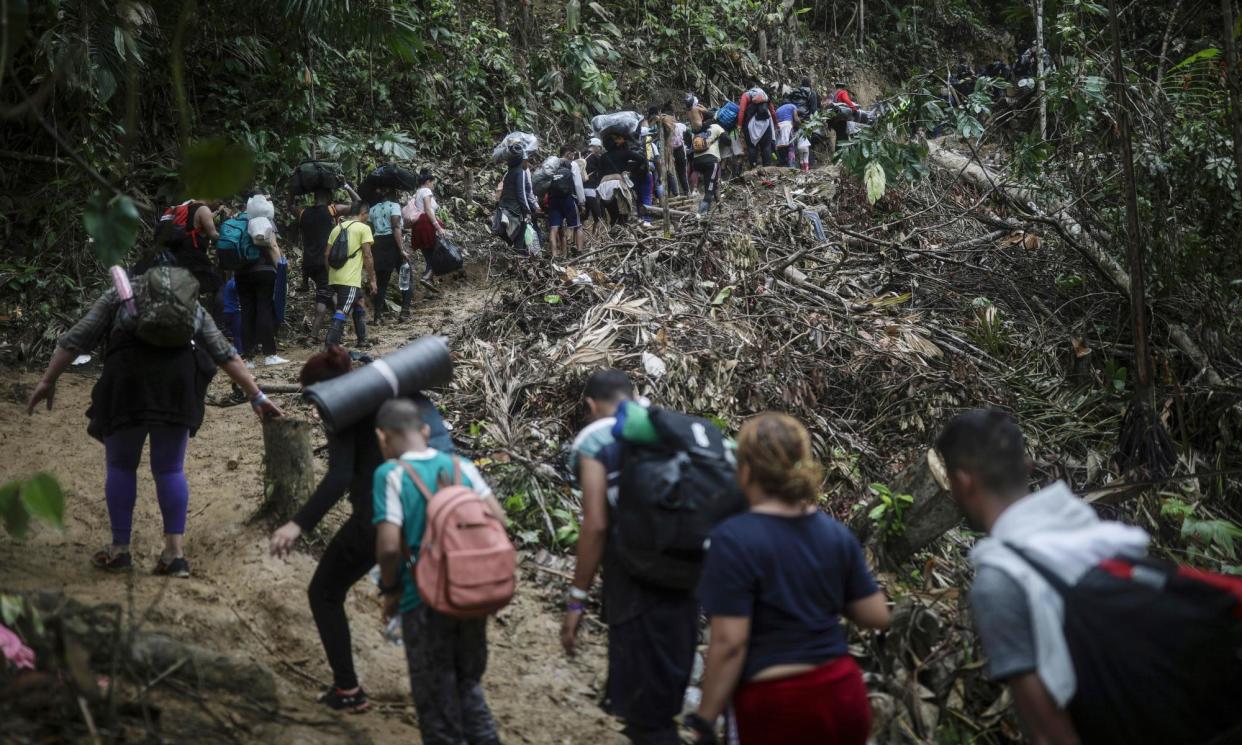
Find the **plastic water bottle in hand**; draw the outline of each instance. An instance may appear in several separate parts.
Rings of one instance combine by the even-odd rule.
[[[409,291],[411,286],[412,272],[411,266],[408,262],[404,262],[400,268],[399,277],[399,290],[403,292]]]

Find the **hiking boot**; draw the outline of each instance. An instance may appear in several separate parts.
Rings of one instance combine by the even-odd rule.
[[[398,323],[406,323],[410,321],[410,314],[407,312],[402,312],[397,319]]]
[[[358,714],[368,710],[370,705],[364,690],[359,687],[349,694],[340,689],[332,687],[319,696],[317,701],[335,710]]]
[[[153,575],[174,577],[183,579],[190,577],[190,568],[187,560],[183,557],[178,557],[169,561],[162,556],[153,571]]]
[[[116,572],[125,571],[132,569],[132,555],[128,552],[120,553],[113,555],[109,549],[105,548],[95,553],[92,558],[92,565],[96,568],[103,570]]]

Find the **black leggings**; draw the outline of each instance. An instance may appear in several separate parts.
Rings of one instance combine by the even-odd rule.
[[[772,164],[774,139],[773,134],[773,127],[770,125],[760,138],[758,142],[749,144],[747,151],[750,166],[754,167],[757,165],[768,166]],[[749,138],[749,134],[744,135]]]
[[[276,355],[275,336],[275,306],[273,298],[277,272],[260,270],[235,274],[236,285],[241,313],[241,327],[242,343],[248,356]]]
[[[352,656],[350,629],[344,606],[349,589],[366,575],[375,562],[375,528],[352,514],[330,541],[315,571],[308,588],[309,604],[332,672],[335,687],[345,690],[354,689],[358,684]]]
[[[398,273],[400,269],[376,269],[377,291],[374,300],[374,317],[377,321],[388,311],[387,304],[387,295],[390,281],[394,274]],[[411,288],[401,292],[401,314],[407,314],[410,309],[412,297],[412,287],[413,277],[411,277]],[[413,266],[411,266],[411,275],[413,272]]]
[[[699,208],[700,213],[706,213],[710,208],[717,195],[720,176],[720,162],[711,155],[697,157],[694,163],[694,169],[700,176],[703,192]]]
[[[675,180],[679,188],[678,195],[686,195],[690,193],[688,168],[686,147],[673,149],[674,157]]]

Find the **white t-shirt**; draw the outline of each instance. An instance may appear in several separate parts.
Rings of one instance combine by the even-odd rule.
[[[688,125],[682,122],[678,122],[674,125],[672,139],[672,149],[683,149],[685,144],[684,138]]]
[[[418,220],[425,213],[433,211],[438,211],[438,205],[430,188],[424,187],[418,189],[412,199],[412,218],[411,222]]]

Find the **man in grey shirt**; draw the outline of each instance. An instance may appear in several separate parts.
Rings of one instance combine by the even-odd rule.
[[[1006,681],[1021,675],[1034,672],[1038,666],[1029,606],[1024,589],[1001,569],[989,565],[978,568],[970,593],[970,598],[975,625],[988,658],[988,673],[993,680]]]

